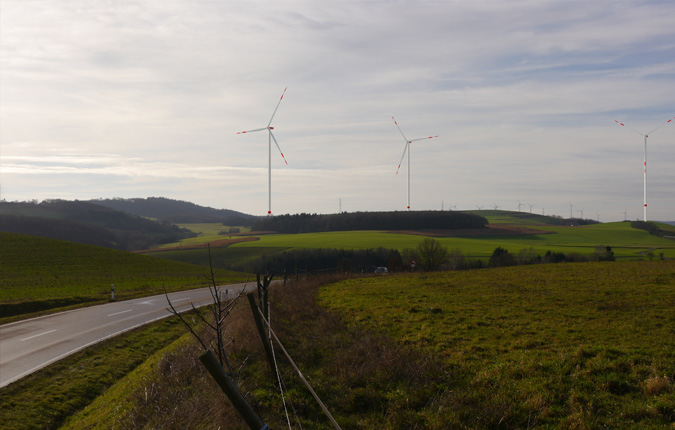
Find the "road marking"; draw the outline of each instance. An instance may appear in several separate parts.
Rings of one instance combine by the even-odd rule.
[[[190,298],[183,298],[179,299],[173,300],[174,304],[176,302],[187,300],[190,300]]]
[[[107,315],[108,317],[117,315],[133,311],[130,309],[128,310],[127,310],[111,314]]]
[[[55,330],[51,330],[46,332],[45,332],[35,335],[22,339],[19,341],[24,341],[32,339],[43,335],[51,333],[57,331]]]

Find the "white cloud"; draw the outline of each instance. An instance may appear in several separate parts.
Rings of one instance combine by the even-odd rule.
[[[258,214],[267,211],[267,136],[263,133],[236,136],[236,131],[265,126],[285,86],[289,88],[274,120],[275,134],[290,164],[285,166],[273,144],[273,212],[334,212],[340,197],[346,210],[388,210],[405,208],[406,175],[394,175],[404,145],[390,117],[394,114],[409,137],[437,134],[441,137],[412,148],[412,208],[437,209],[444,203],[466,209],[494,204],[515,209],[518,198],[566,216],[571,201],[607,219],[622,219],[627,206],[637,218],[642,208],[641,137],[615,125],[616,118],[640,130],[650,130],[675,115],[673,59],[675,55],[675,5],[669,2],[560,1],[472,2],[273,2],[35,0],[29,1],[0,0],[0,122],[0,178],[4,199],[166,196]],[[675,155],[671,150],[675,126],[669,125],[650,138],[650,219],[675,219],[675,196],[672,190]]]

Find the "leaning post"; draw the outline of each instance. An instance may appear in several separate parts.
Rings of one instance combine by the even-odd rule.
[[[261,318],[259,309],[252,292],[246,295],[248,300],[251,308],[258,332],[261,339],[272,375],[277,376],[277,371],[271,345],[268,339],[265,335],[264,326]]]
[[[233,405],[243,418],[248,426],[253,430],[269,430],[268,426],[259,416],[243,396],[232,380],[227,374],[211,350],[208,350],[198,358],[207,369],[216,382],[218,383],[222,390],[228,397]]]

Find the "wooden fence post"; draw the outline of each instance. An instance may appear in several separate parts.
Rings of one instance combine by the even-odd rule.
[[[228,397],[233,405],[243,418],[248,426],[253,430],[268,430],[269,428],[266,424],[253,409],[243,396],[232,380],[227,374],[213,353],[209,349],[198,358],[207,369],[216,382],[218,383],[222,390]]]
[[[274,379],[277,375],[277,371],[275,363],[271,345],[265,334],[264,326],[260,315],[258,306],[255,301],[255,299],[252,292],[246,295],[248,300],[251,308],[258,332],[262,342],[267,358],[268,363]]]

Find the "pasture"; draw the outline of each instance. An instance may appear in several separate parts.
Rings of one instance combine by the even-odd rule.
[[[381,333],[397,341],[401,348],[411,348],[442,360],[452,381],[444,398],[434,399],[435,408],[428,408],[423,414],[429,422],[444,423],[436,428],[650,428],[665,428],[675,423],[675,312],[675,261],[605,262],[528,266],[413,275],[399,275],[347,280],[320,289],[320,303],[344,316],[347,323]]]

